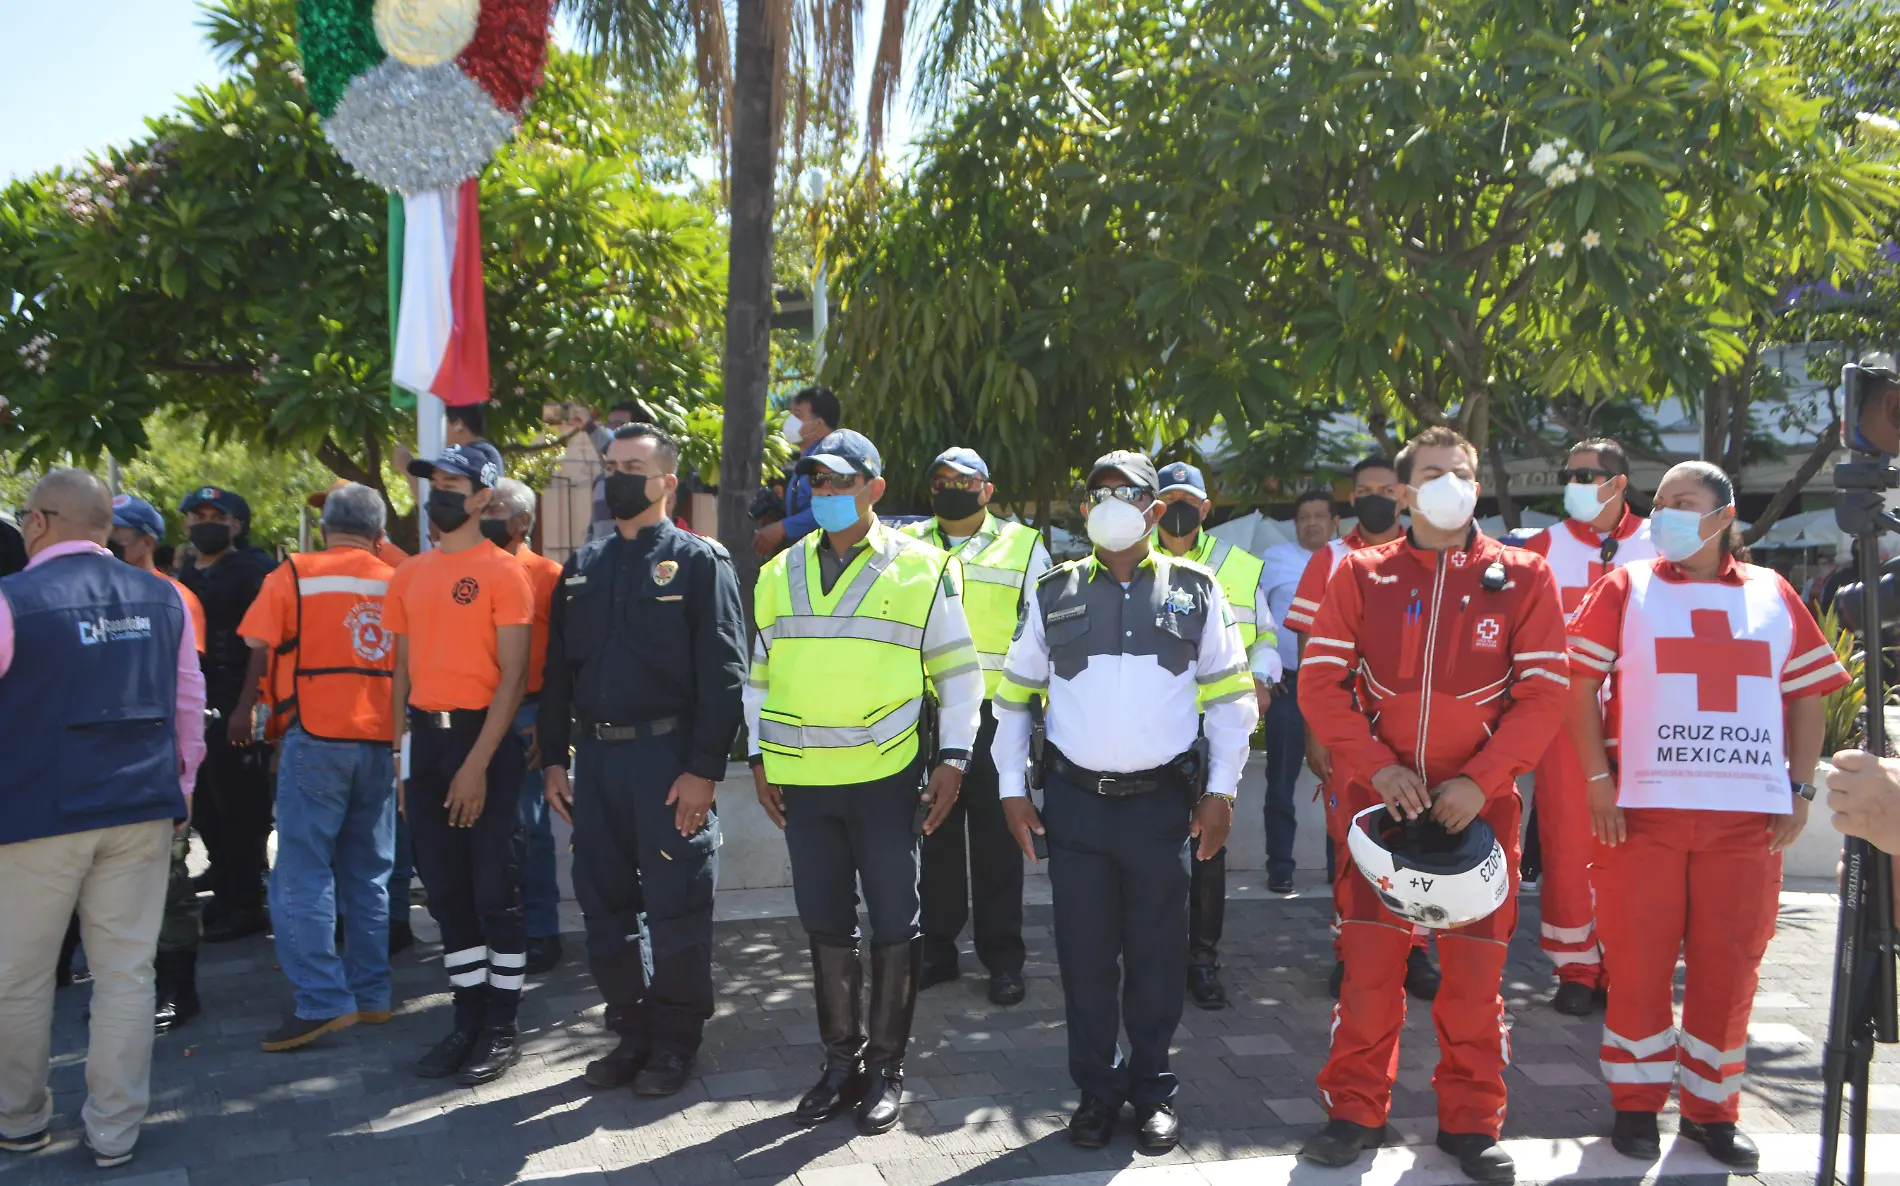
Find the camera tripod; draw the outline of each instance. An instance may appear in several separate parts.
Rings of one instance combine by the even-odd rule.
[[[1851,1151],[1845,1181],[1849,1186],[1865,1183],[1871,1063],[1875,1044],[1898,1042],[1892,863],[1867,841],[1850,837],[1844,845],[1834,975],[1824,1062],[1825,1089],[1817,1186],[1833,1186],[1836,1180],[1844,1108],[1851,1138]],[[1900,473],[1877,455],[1858,453],[1834,470],[1837,524],[1859,541],[1860,615],[1864,640],[1865,749],[1876,756],[1887,753],[1879,591],[1881,575],[1878,540],[1885,531],[1900,531],[1900,520],[1884,506],[1884,491],[1900,484]]]

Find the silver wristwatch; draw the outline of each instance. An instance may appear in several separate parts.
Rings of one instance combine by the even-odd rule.
[[[941,758],[939,765],[946,765],[955,768],[961,773],[967,773],[969,762],[968,758],[952,757]]]

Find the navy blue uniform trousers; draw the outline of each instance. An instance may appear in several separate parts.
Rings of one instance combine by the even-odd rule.
[[[624,1036],[649,1042],[649,1049],[694,1056],[715,1006],[711,967],[713,903],[720,833],[717,813],[692,837],[682,836],[676,826],[676,807],[665,802],[674,782],[683,771],[684,730],[656,737],[612,742],[582,739],[577,744],[573,805],[575,894],[584,916],[590,966],[608,1009],[609,1028]]]
[[[1125,1101],[1140,1106],[1172,1102],[1178,1079],[1169,1069],[1169,1046],[1182,1014],[1187,974],[1191,811],[1186,794],[1168,791],[1110,798],[1077,787],[1052,772],[1048,776],[1042,815],[1047,835],[1056,945],[1065,996],[1071,1078],[1079,1089],[1116,1108]],[[1124,1060],[1117,1040],[1125,1025],[1129,1053]]]
[[[807,933],[848,941],[858,938],[857,908],[859,883],[863,889],[874,947],[908,943],[920,934],[918,806],[922,792],[921,765],[914,763],[895,776],[873,782],[844,786],[787,786],[782,788],[787,843],[800,922]]]

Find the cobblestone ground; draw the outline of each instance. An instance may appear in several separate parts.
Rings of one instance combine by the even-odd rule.
[[[576,935],[561,968],[531,986],[522,1011],[524,1062],[503,1081],[473,1090],[417,1080],[407,1067],[447,1026],[448,1003],[436,946],[424,943],[396,960],[397,1019],[385,1028],[357,1027],[295,1054],[262,1055],[256,1044],[289,1003],[267,939],[205,949],[201,973],[206,1015],[156,1045],[153,1111],[132,1165],[102,1174],[79,1152],[76,1113],[83,1097],[84,987],[61,992],[55,1037],[56,1145],[31,1157],[0,1154],[0,1186],[110,1180],[147,1186],[216,1186],[491,1183],[557,1178],[657,1186],[743,1182],[835,1186],[925,1186],[1064,1177],[1060,1186],[1092,1186],[1122,1171],[1130,1182],[1353,1181],[1358,1175],[1293,1173],[1289,1155],[1324,1117],[1312,1089],[1328,1040],[1328,904],[1308,892],[1297,898],[1231,902],[1224,956],[1233,1009],[1209,1013],[1190,1009],[1176,1041],[1185,1144],[1163,1159],[1138,1155],[1127,1137],[1094,1154],[1073,1149],[1061,1130],[1075,1097],[1066,1073],[1063,1016],[1047,906],[1029,907],[1029,999],[1012,1010],[991,1009],[969,955],[964,981],[924,993],[918,1015],[903,1126],[884,1137],[859,1138],[846,1121],[804,1131],[788,1115],[819,1062],[807,957],[793,919],[719,923],[717,933],[718,1010],[690,1088],[672,1100],[642,1101],[626,1091],[591,1093],[579,1078],[583,1065],[610,1045]],[[1818,1128],[1820,1041],[1825,1030],[1834,904],[1823,894],[1787,893],[1754,1012],[1744,1126],[1793,1151]],[[1536,899],[1529,896],[1505,978],[1515,1047],[1507,1138],[1576,1138],[1607,1132],[1611,1111],[1594,1063],[1601,1018],[1566,1020],[1547,1008],[1551,976],[1535,947]],[[1435,1126],[1429,1080],[1435,1046],[1426,1010],[1414,1008],[1407,1029],[1393,1117],[1408,1143],[1429,1145]],[[1900,1057],[1877,1066],[1877,1103],[1900,1109]],[[1379,1173],[1381,1181],[1447,1181],[1434,1149],[1409,1173]],[[1660,1177],[1698,1177],[1713,1164],[1671,1155]],[[1600,1146],[1591,1180],[1640,1179],[1641,1169],[1603,1168]],[[1789,1154],[1768,1178],[1812,1181]],[[1876,1111],[1879,1131],[1900,1132],[1900,1111]],[[1379,1166],[1404,1170],[1388,1149]]]

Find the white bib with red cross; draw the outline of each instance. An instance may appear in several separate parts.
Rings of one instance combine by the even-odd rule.
[[[1609,570],[1642,560],[1655,559],[1657,553],[1651,540],[1648,519],[1643,519],[1640,527],[1627,538],[1614,541],[1615,547],[1608,562],[1604,560],[1605,544],[1585,542],[1571,528],[1571,521],[1567,520],[1547,528],[1550,539],[1546,560],[1559,588],[1561,607],[1568,620],[1572,619],[1589,587]]]
[[[1664,581],[1650,561],[1629,566],[1630,595],[1624,615],[1618,664],[1619,760],[1618,805],[1625,808],[1663,808],[1790,813],[1791,801],[1785,755],[1781,678],[1793,641],[1793,625],[1774,573],[1742,566],[1743,584]]]

